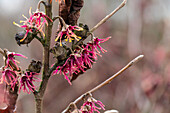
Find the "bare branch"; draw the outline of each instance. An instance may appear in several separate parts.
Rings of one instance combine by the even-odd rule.
[[[130,67],[135,63],[142,59],[144,56],[145,55],[140,55],[134,59],[128,63],[128,64],[115,74],[106,80],[102,83],[97,86],[88,92],[91,93],[92,93],[102,87],[108,84],[116,77],[126,70]]]
[[[45,46],[43,46],[43,60],[42,75],[42,81],[39,88],[38,92],[34,93],[36,104],[36,113],[42,113],[42,99],[44,95],[47,85],[49,79],[48,75],[49,76],[48,70],[49,70],[50,53],[49,49],[50,50],[51,39],[52,27],[52,23],[48,18],[47,22],[49,23],[48,27],[46,24],[45,29],[45,35],[44,39],[45,43]],[[45,10],[45,14],[50,18],[52,18],[52,2],[49,1],[51,0],[47,0]]]
[[[37,9],[39,12],[40,8],[41,2],[46,8],[46,3],[42,0],[41,0],[38,2]]]
[[[80,102],[83,98],[84,96],[90,93],[92,93],[99,89],[100,88],[108,84],[116,77],[122,73],[134,64],[140,60],[144,57],[144,55],[140,55],[138,56],[134,59],[128,63],[128,64],[115,74],[113,75],[109,78],[100,84],[98,85],[94,88],[89,91],[88,91],[79,97],[73,102],[72,103],[76,104]],[[67,111],[68,107],[67,106],[66,111],[65,109],[62,113],[66,113],[64,112]]]
[[[67,26],[64,20],[61,16],[57,16],[52,19],[53,21],[53,23],[56,19],[60,19],[60,22],[63,22],[61,24],[63,25],[66,30]]]
[[[92,32],[98,28],[98,27],[104,23],[110,18],[118,11],[126,4],[127,0],[124,0],[117,8],[104,18],[89,31]]]

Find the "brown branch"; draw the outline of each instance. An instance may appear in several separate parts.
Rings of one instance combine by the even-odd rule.
[[[84,38],[77,42],[76,45],[82,44],[80,43],[82,42],[93,32],[99,27],[103,24],[110,18],[118,11],[126,4],[127,0],[124,0],[119,6],[108,15],[104,18],[98,23],[87,33],[86,38]]]
[[[50,47],[51,36],[52,30],[52,23],[49,19],[48,21],[49,25],[47,26],[46,24],[45,29],[45,42],[46,46],[44,47],[43,54],[43,80],[46,80],[47,82],[48,78],[49,77],[47,77],[49,73],[48,74],[49,66],[49,61]],[[46,11],[46,15],[50,18],[52,18],[52,4],[50,3],[53,3],[49,1],[51,0],[48,0],[47,3]],[[41,96],[43,96],[46,86],[44,85],[41,86],[43,87],[40,87],[39,91]],[[45,81],[44,83],[46,83]]]
[[[144,57],[144,55],[140,55],[138,56],[134,59],[128,63],[128,64],[115,74],[113,75],[109,78],[100,84],[98,85],[94,88],[88,91],[79,97],[73,102],[71,103],[75,104],[78,104],[84,97],[85,96],[88,94],[90,94],[94,92],[100,88],[108,84],[116,77],[122,73],[134,64],[140,60]],[[66,111],[67,111],[69,110],[66,110],[70,108],[68,107],[61,113],[66,113]]]
[[[44,41],[45,46],[43,46],[43,61],[42,76],[42,81],[40,85],[39,91],[34,93],[36,104],[36,113],[42,113],[42,101],[47,85],[49,78],[49,65],[50,49],[51,36],[52,30],[52,23],[49,19],[47,20],[49,24],[48,27],[46,24],[45,29],[45,39],[44,37],[45,43]],[[52,18],[52,2],[49,1],[51,0],[47,0],[46,7],[45,6],[45,11],[46,15],[50,18]]]
[[[37,9],[39,12],[41,3],[46,7],[46,3],[42,0],[38,2]]]
[[[118,11],[126,4],[127,0],[124,0],[117,8],[104,18],[89,31],[92,32],[94,31],[100,26],[104,23],[110,18]]]
[[[102,83],[97,86],[91,90],[90,89],[89,93],[93,93],[94,92],[100,88],[108,84],[116,77],[126,70],[130,67],[135,63],[142,59],[144,56],[145,55],[140,55],[134,59],[128,63],[128,64],[115,74],[106,80]]]
[[[61,23],[59,23],[63,25],[66,30],[67,28],[67,26],[64,20],[61,16],[57,16],[53,18],[53,20],[52,18],[53,22],[57,19],[59,19]]]

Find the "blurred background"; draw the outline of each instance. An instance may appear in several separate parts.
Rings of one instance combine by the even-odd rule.
[[[95,92],[93,95],[96,99],[101,100],[105,105],[107,110],[111,109],[115,109],[122,113],[170,113],[170,44],[169,46],[170,38],[170,0],[128,0],[127,5],[117,13],[98,29],[93,33],[100,38],[112,37],[110,40],[102,44],[102,47],[105,48],[108,52],[102,55],[94,65],[92,69],[83,74],[74,81],[72,86],[69,85],[63,76],[57,75],[51,77],[44,97],[44,103],[43,113],[59,113],[66,108],[69,103],[85,92],[91,89],[108,78],[119,70],[131,60],[138,55],[142,54],[146,55],[144,59],[113,80],[111,83]],[[19,59],[22,68],[26,69],[29,62],[33,59],[38,60],[42,60],[42,47],[39,42],[35,39],[28,46],[18,46],[15,41],[14,37],[17,32],[23,30],[12,24],[14,20],[17,23],[23,19],[22,14],[28,17],[29,16],[28,11],[31,6],[33,11],[35,11],[37,4],[39,0],[0,0],[0,48],[6,48],[9,50],[21,53],[29,58],[27,59]],[[123,0],[85,0],[84,6],[81,11],[81,15],[79,22],[85,23],[91,28],[120,4]],[[35,105],[34,98],[32,94],[29,95],[25,93],[21,92],[17,102],[17,113],[35,113]],[[53,14],[58,15],[58,3],[53,2]],[[58,23],[55,22],[52,38],[52,45],[54,45],[55,33]],[[0,100],[3,100],[3,85],[1,85],[0,94]],[[3,62],[1,57],[0,62],[1,67]],[[52,57],[51,59],[51,64],[55,61]],[[2,108],[4,106],[1,101],[0,103]]]

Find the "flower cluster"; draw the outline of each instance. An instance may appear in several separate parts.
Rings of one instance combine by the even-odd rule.
[[[81,107],[80,111],[83,113],[94,113],[94,111],[95,111],[99,113],[101,113],[98,111],[102,109],[105,110],[104,106],[105,108],[105,106],[101,101],[97,100],[92,97],[90,97],[86,100],[88,101],[85,101],[83,105]],[[101,107],[99,107],[95,106],[97,105]]]
[[[84,29],[82,28],[77,26],[73,26],[69,25],[68,27],[60,32],[55,40],[55,41],[60,42],[60,46],[62,46],[62,40],[66,39],[64,40],[67,41],[72,42],[73,39],[74,41],[74,39],[78,41],[82,38],[78,36],[73,32],[76,31],[81,31]]]
[[[1,85],[4,81],[7,85],[10,85],[13,90],[14,90],[16,86],[19,87],[19,93],[22,88],[23,91],[27,91],[25,92],[30,93],[30,91],[34,91],[35,89],[35,84],[34,86],[33,81],[39,81],[37,82],[42,81],[38,78],[34,76],[39,75],[39,73],[28,71],[26,73],[22,74],[21,70],[18,66],[18,63],[20,63],[16,60],[15,59],[16,56],[21,56],[19,57],[28,58],[23,55],[12,52],[6,51],[5,54],[4,58],[5,62],[5,65],[0,72],[2,73],[0,81]]]
[[[29,32],[30,33],[37,33],[37,31],[41,32],[44,36],[45,35],[43,31],[42,30],[44,26],[45,23],[48,27],[48,23],[47,18],[52,22],[52,20],[46,15],[42,12],[41,12],[38,10],[32,14],[31,12],[31,8],[30,7],[29,13],[30,17],[28,19],[27,17],[23,15],[23,17],[27,20],[23,21],[21,21],[19,22],[24,24],[22,25],[20,25],[14,22],[13,23],[18,26],[22,28],[25,28],[26,32],[24,38],[21,39],[20,42],[23,42],[27,36]]]
[[[100,53],[101,50],[103,53],[107,51],[106,50],[102,48],[99,44],[104,42],[108,40],[109,39],[111,38],[109,37],[105,39],[94,38],[94,40],[93,41],[83,45],[81,45],[81,47],[76,48],[73,53],[69,55],[68,59],[65,61],[64,65],[60,66],[59,65],[53,73],[54,74],[63,74],[65,78],[69,83],[70,85],[71,83],[69,78],[73,77],[73,74],[77,74],[81,72],[86,72],[84,71],[88,68],[92,68],[92,64],[93,64],[96,59],[97,61],[97,55],[101,56]],[[99,51],[98,49],[99,47]]]

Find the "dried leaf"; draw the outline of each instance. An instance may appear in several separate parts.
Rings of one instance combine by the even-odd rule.
[[[63,2],[64,1],[59,2],[59,16],[61,16],[64,20],[66,23],[66,24],[71,25],[77,25],[77,22],[80,16],[80,11],[83,6],[84,2],[84,0],[66,0]],[[62,25],[61,25],[59,29],[61,29]]]
[[[80,16],[80,11],[84,4],[84,1],[82,0],[72,0],[72,4],[70,10],[70,12],[68,16],[68,20],[70,25],[77,25],[77,22]]]
[[[70,13],[71,6],[72,2],[71,0],[66,0],[64,4],[64,2],[60,2],[59,5],[59,16],[61,16],[64,20],[66,23],[67,24],[69,25],[68,16]]]

